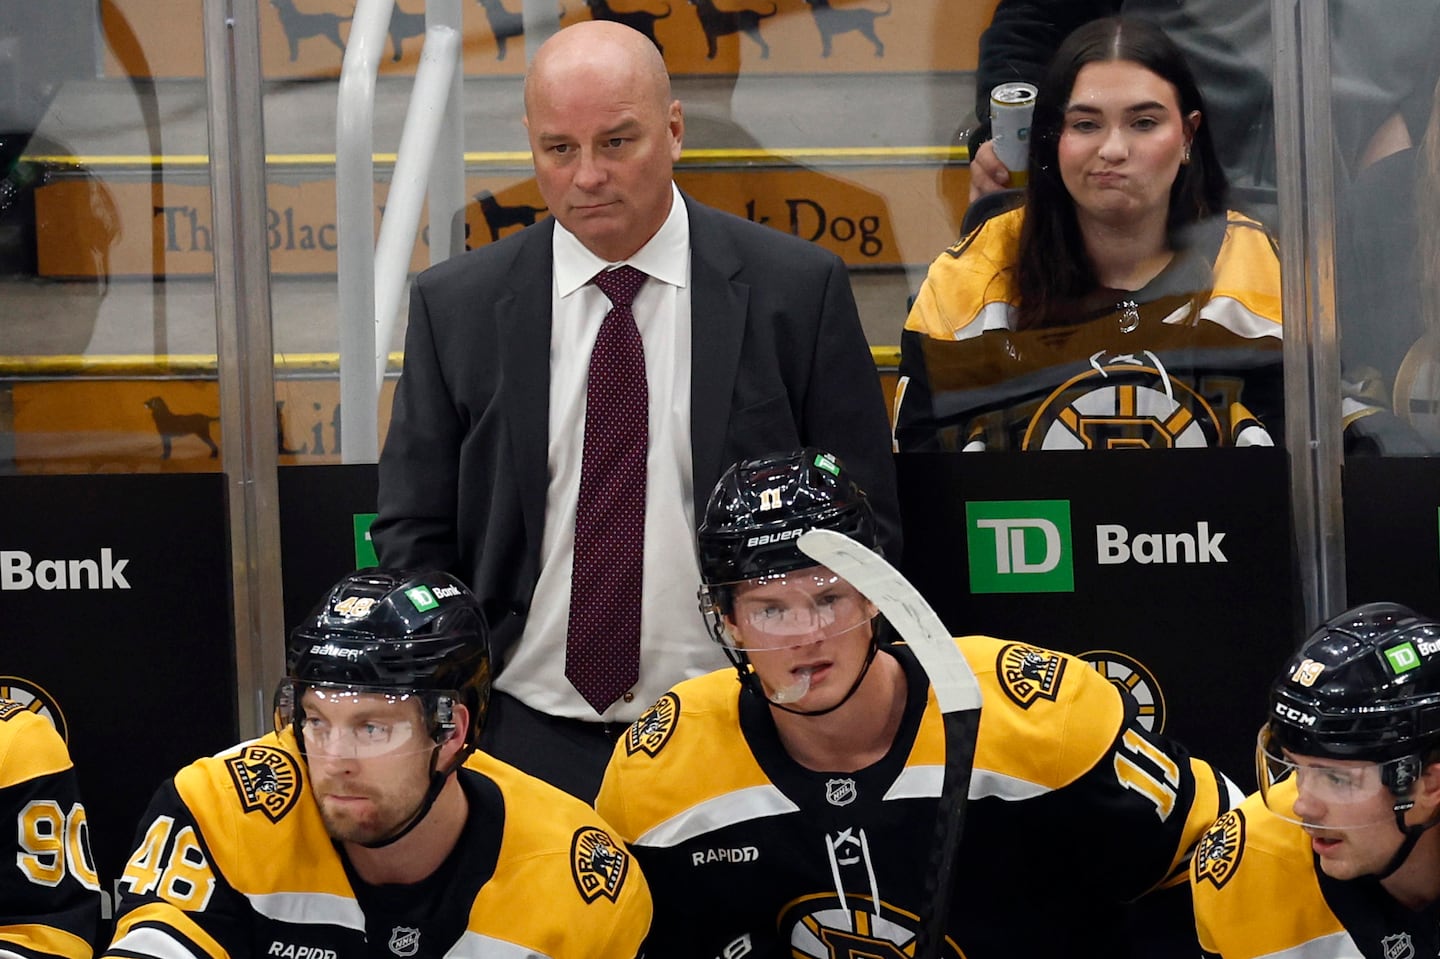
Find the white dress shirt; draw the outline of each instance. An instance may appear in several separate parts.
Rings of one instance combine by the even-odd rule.
[[[557,222],[554,230],[546,507],[539,574],[525,628],[494,686],[543,713],[577,719],[630,722],[677,681],[724,666],[727,661],[698,611],[696,595],[700,577],[695,538],[691,441],[691,301],[689,223],[684,201],[672,183],[672,206],[666,221],[646,245],[624,262],[649,275],[631,307],[643,342],[649,399],[649,438],[645,522],[639,682],[599,717],[564,675],[574,548],[574,528],[580,481],[589,360],[602,320],[612,307],[609,299],[589,281],[600,271],[622,265],[597,258]]]

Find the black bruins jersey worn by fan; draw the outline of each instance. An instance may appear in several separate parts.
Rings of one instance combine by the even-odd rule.
[[[1199,940],[1207,955],[1233,959],[1405,959],[1440,955],[1440,916],[1434,906],[1417,912],[1403,907],[1373,877],[1344,881],[1332,879],[1316,866],[1310,838],[1299,826],[1270,812],[1257,793],[1220,818],[1202,839],[1195,852],[1190,875]],[[1293,778],[1271,787],[1273,800],[1293,803],[1295,782]]]
[[[1192,227],[1190,241],[1144,289],[1131,292],[1101,289],[1077,304],[1072,325],[1015,331],[1017,292],[1012,268],[1024,215],[1023,207],[988,220],[933,262],[905,325],[896,406],[896,441],[901,450],[1121,449],[1274,444],[1282,414],[1280,273],[1274,245],[1260,224],[1237,213]]]
[[[0,956],[4,959],[40,959],[44,957],[90,959],[100,915],[99,883],[89,846],[86,810],[79,798],[73,766],[62,739],[49,721],[16,702],[0,699],[0,822],[9,835],[9,849],[0,861]]]
[[[778,738],[767,703],[739,686],[734,671],[717,672],[679,684],[636,722],[617,745],[595,806],[630,845],[651,885],[656,908],[647,955],[728,958],[782,956],[792,959],[901,958],[913,954],[944,765],[943,720],[923,671],[907,646],[894,645],[877,654],[898,657],[909,692],[898,734],[886,757],[857,773],[816,773],[791,760]],[[1136,722],[1134,702],[1080,659],[1032,646],[973,636],[956,640],[980,681],[984,702],[943,956],[974,959],[1117,954],[1119,905],[1159,886],[1182,882],[1190,847],[1229,802],[1228,787],[1209,766]]]
[[[368,886],[355,877],[327,834],[291,733],[287,729],[191,764],[159,791],[138,831],[137,846],[120,881],[121,913],[109,957],[157,956],[167,959],[352,959],[365,956],[407,959],[636,957],[648,927],[651,903],[645,884],[631,856],[588,806],[484,754],[474,753],[457,773],[471,812],[451,857],[430,878],[412,886]]]

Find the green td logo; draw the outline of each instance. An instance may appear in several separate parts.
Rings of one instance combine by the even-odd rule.
[[[1390,648],[1384,650],[1383,654],[1389,663],[1392,671],[1397,676],[1420,666],[1420,658],[1413,644],[1407,641]]]
[[[440,603],[426,586],[417,586],[405,591],[407,597],[418,612],[424,612],[436,608]]]
[[[1030,501],[979,501],[966,503],[968,552],[971,589],[973,593],[1074,592],[1074,582],[1069,500],[1034,500]]]

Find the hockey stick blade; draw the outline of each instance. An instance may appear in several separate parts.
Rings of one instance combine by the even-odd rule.
[[[979,685],[963,654],[938,616],[913,585],[877,553],[839,532],[818,529],[805,532],[796,542],[802,552],[846,580],[875,605],[915,653],[935,690],[937,702],[942,713],[979,709],[982,705]]]
[[[846,536],[831,530],[810,530],[796,541],[802,552],[846,580],[875,605],[914,652],[929,679],[941,712],[945,741],[945,765],[937,808],[936,841],[931,845],[925,885],[926,902],[915,944],[914,959],[939,959],[946,946],[946,930],[955,860],[963,828],[977,739],[982,701],[977,679],[961,651],[937,615],[912,584],[878,554]]]

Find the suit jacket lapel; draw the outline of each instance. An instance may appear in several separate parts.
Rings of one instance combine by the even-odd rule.
[[[537,557],[543,529],[547,477],[549,384],[549,357],[552,320],[553,220],[548,219],[525,231],[527,240],[515,258],[508,290],[493,304],[499,335],[501,383],[496,385],[507,397],[504,407],[511,444],[516,483],[519,488],[527,539]]]
[[[729,463],[725,462],[728,424],[747,319],[749,286],[733,279],[743,265],[723,216],[687,198],[692,262],[691,419],[692,464],[697,523],[701,520],[711,489]]]

